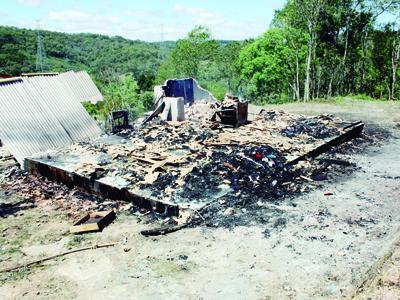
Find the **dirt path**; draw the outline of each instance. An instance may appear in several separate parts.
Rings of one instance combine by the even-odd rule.
[[[77,237],[65,234],[72,220],[58,212],[46,211],[41,208],[27,209],[1,220],[0,229],[0,266],[7,266],[60,252],[70,248],[97,243],[121,241],[120,245],[111,248],[90,250],[48,262],[40,267],[0,276],[0,295],[5,295],[5,299],[166,299],[334,299],[351,298],[365,280],[364,289],[367,294],[357,293],[359,297],[382,299],[382,290],[376,290],[378,280],[370,270],[381,261],[384,268],[394,260],[396,273],[399,267],[397,256],[393,256],[388,260],[381,260],[392,250],[399,252],[393,245],[399,238],[400,214],[400,140],[395,138],[381,148],[371,148],[366,153],[355,155],[352,160],[361,168],[351,175],[344,175],[339,182],[328,182],[323,189],[319,189],[292,200],[286,200],[278,206],[271,204],[271,215],[266,215],[266,223],[253,226],[237,227],[232,230],[202,227],[190,228],[162,237],[146,238],[139,234],[140,230],[152,226],[144,223],[145,218],[139,215],[122,215],[101,233],[90,234]],[[395,128],[398,114],[390,112],[392,108],[377,103],[380,112],[372,115],[368,120],[372,122],[383,122],[398,136],[399,132]],[[350,115],[355,119],[364,118],[364,103],[360,103],[359,115],[356,108]],[[349,115],[348,107],[344,105],[327,112]],[[326,105],[313,105],[310,114],[326,110]],[[285,106],[286,110],[298,112],[298,106]],[[324,191],[332,191],[332,196],[324,196]],[[399,106],[394,106],[393,110],[400,112]]]

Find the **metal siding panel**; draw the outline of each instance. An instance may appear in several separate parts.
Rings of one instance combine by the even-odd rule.
[[[43,100],[53,113],[62,126],[67,132],[73,141],[76,142],[97,137],[101,134],[101,131],[94,120],[90,116],[79,102],[69,86],[67,84],[63,83],[61,78],[57,76],[58,77],[47,78],[41,77],[29,78],[42,93]],[[46,89],[41,90],[45,85]]]
[[[103,97],[99,90],[89,75],[86,71],[80,71],[76,73],[76,74],[80,81],[79,81],[82,85],[83,90],[88,94],[89,100],[90,101],[94,104],[100,101],[103,101]]]
[[[88,101],[94,104],[100,101],[103,101],[103,97],[98,89],[86,71],[82,71],[76,72],[70,71],[60,74],[59,76],[64,83],[65,83],[70,87],[80,102]]]
[[[95,95],[94,90],[89,87],[84,93],[80,87],[76,88],[78,80],[75,73],[71,72],[65,76],[39,76],[24,78],[20,81],[6,82],[0,82],[0,138],[21,165],[23,165],[24,158],[38,152],[65,147],[75,142],[96,138],[102,133],[96,122],[89,115],[80,103],[82,95]],[[87,78],[91,81],[86,72]]]
[[[0,97],[1,110],[0,113],[0,137],[4,142],[9,150],[16,158],[18,162],[22,165],[25,157],[34,153],[56,148],[59,146],[66,146],[73,142],[66,135],[65,140],[68,143],[60,143],[59,137],[66,134],[57,120],[46,112],[40,104],[40,99],[24,81],[5,85],[0,85],[1,92]]]

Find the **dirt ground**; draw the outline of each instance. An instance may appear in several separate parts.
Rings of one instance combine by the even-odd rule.
[[[64,212],[46,207],[33,207],[15,196],[0,192],[0,269],[80,247],[119,241],[117,246],[79,252],[14,272],[0,274],[0,293],[2,299],[248,299],[400,299],[400,179],[400,105],[395,103],[364,102],[349,100],[339,104],[289,104],[270,108],[305,114],[331,113],[347,119],[363,119],[372,128],[377,125],[391,131],[393,137],[380,147],[374,146],[352,157],[352,162],[358,165],[358,170],[329,181],[322,187],[292,199],[269,205],[275,216],[279,212],[279,218],[266,218],[265,224],[238,226],[230,229],[201,226],[183,229],[165,236],[145,237],[138,232],[156,226],[143,214],[119,213],[117,219],[102,232],[75,236],[68,233],[73,218]],[[22,202],[17,209],[11,211],[12,203]],[[333,196],[324,196],[325,191],[332,192]]]

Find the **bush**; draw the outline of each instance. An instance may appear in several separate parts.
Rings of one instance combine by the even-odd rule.
[[[139,99],[143,106],[146,111],[148,111],[152,109],[154,104],[154,92],[153,92],[148,91],[144,92],[139,95]]]
[[[228,90],[225,84],[218,82],[203,82],[205,83],[201,83],[201,86],[213,94],[214,97],[218,100],[222,101],[224,98]]]
[[[97,120],[103,118],[104,116],[104,102],[99,102],[95,104],[93,104],[90,102],[82,102],[82,104],[85,109],[93,118]]]

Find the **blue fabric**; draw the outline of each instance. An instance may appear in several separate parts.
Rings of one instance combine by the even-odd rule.
[[[194,82],[192,78],[188,78],[190,79],[169,80],[167,81],[165,86],[163,87],[165,92],[165,96],[168,97],[183,97],[185,105],[187,104],[191,105],[193,103],[194,99],[194,92],[193,85],[194,87]]]

